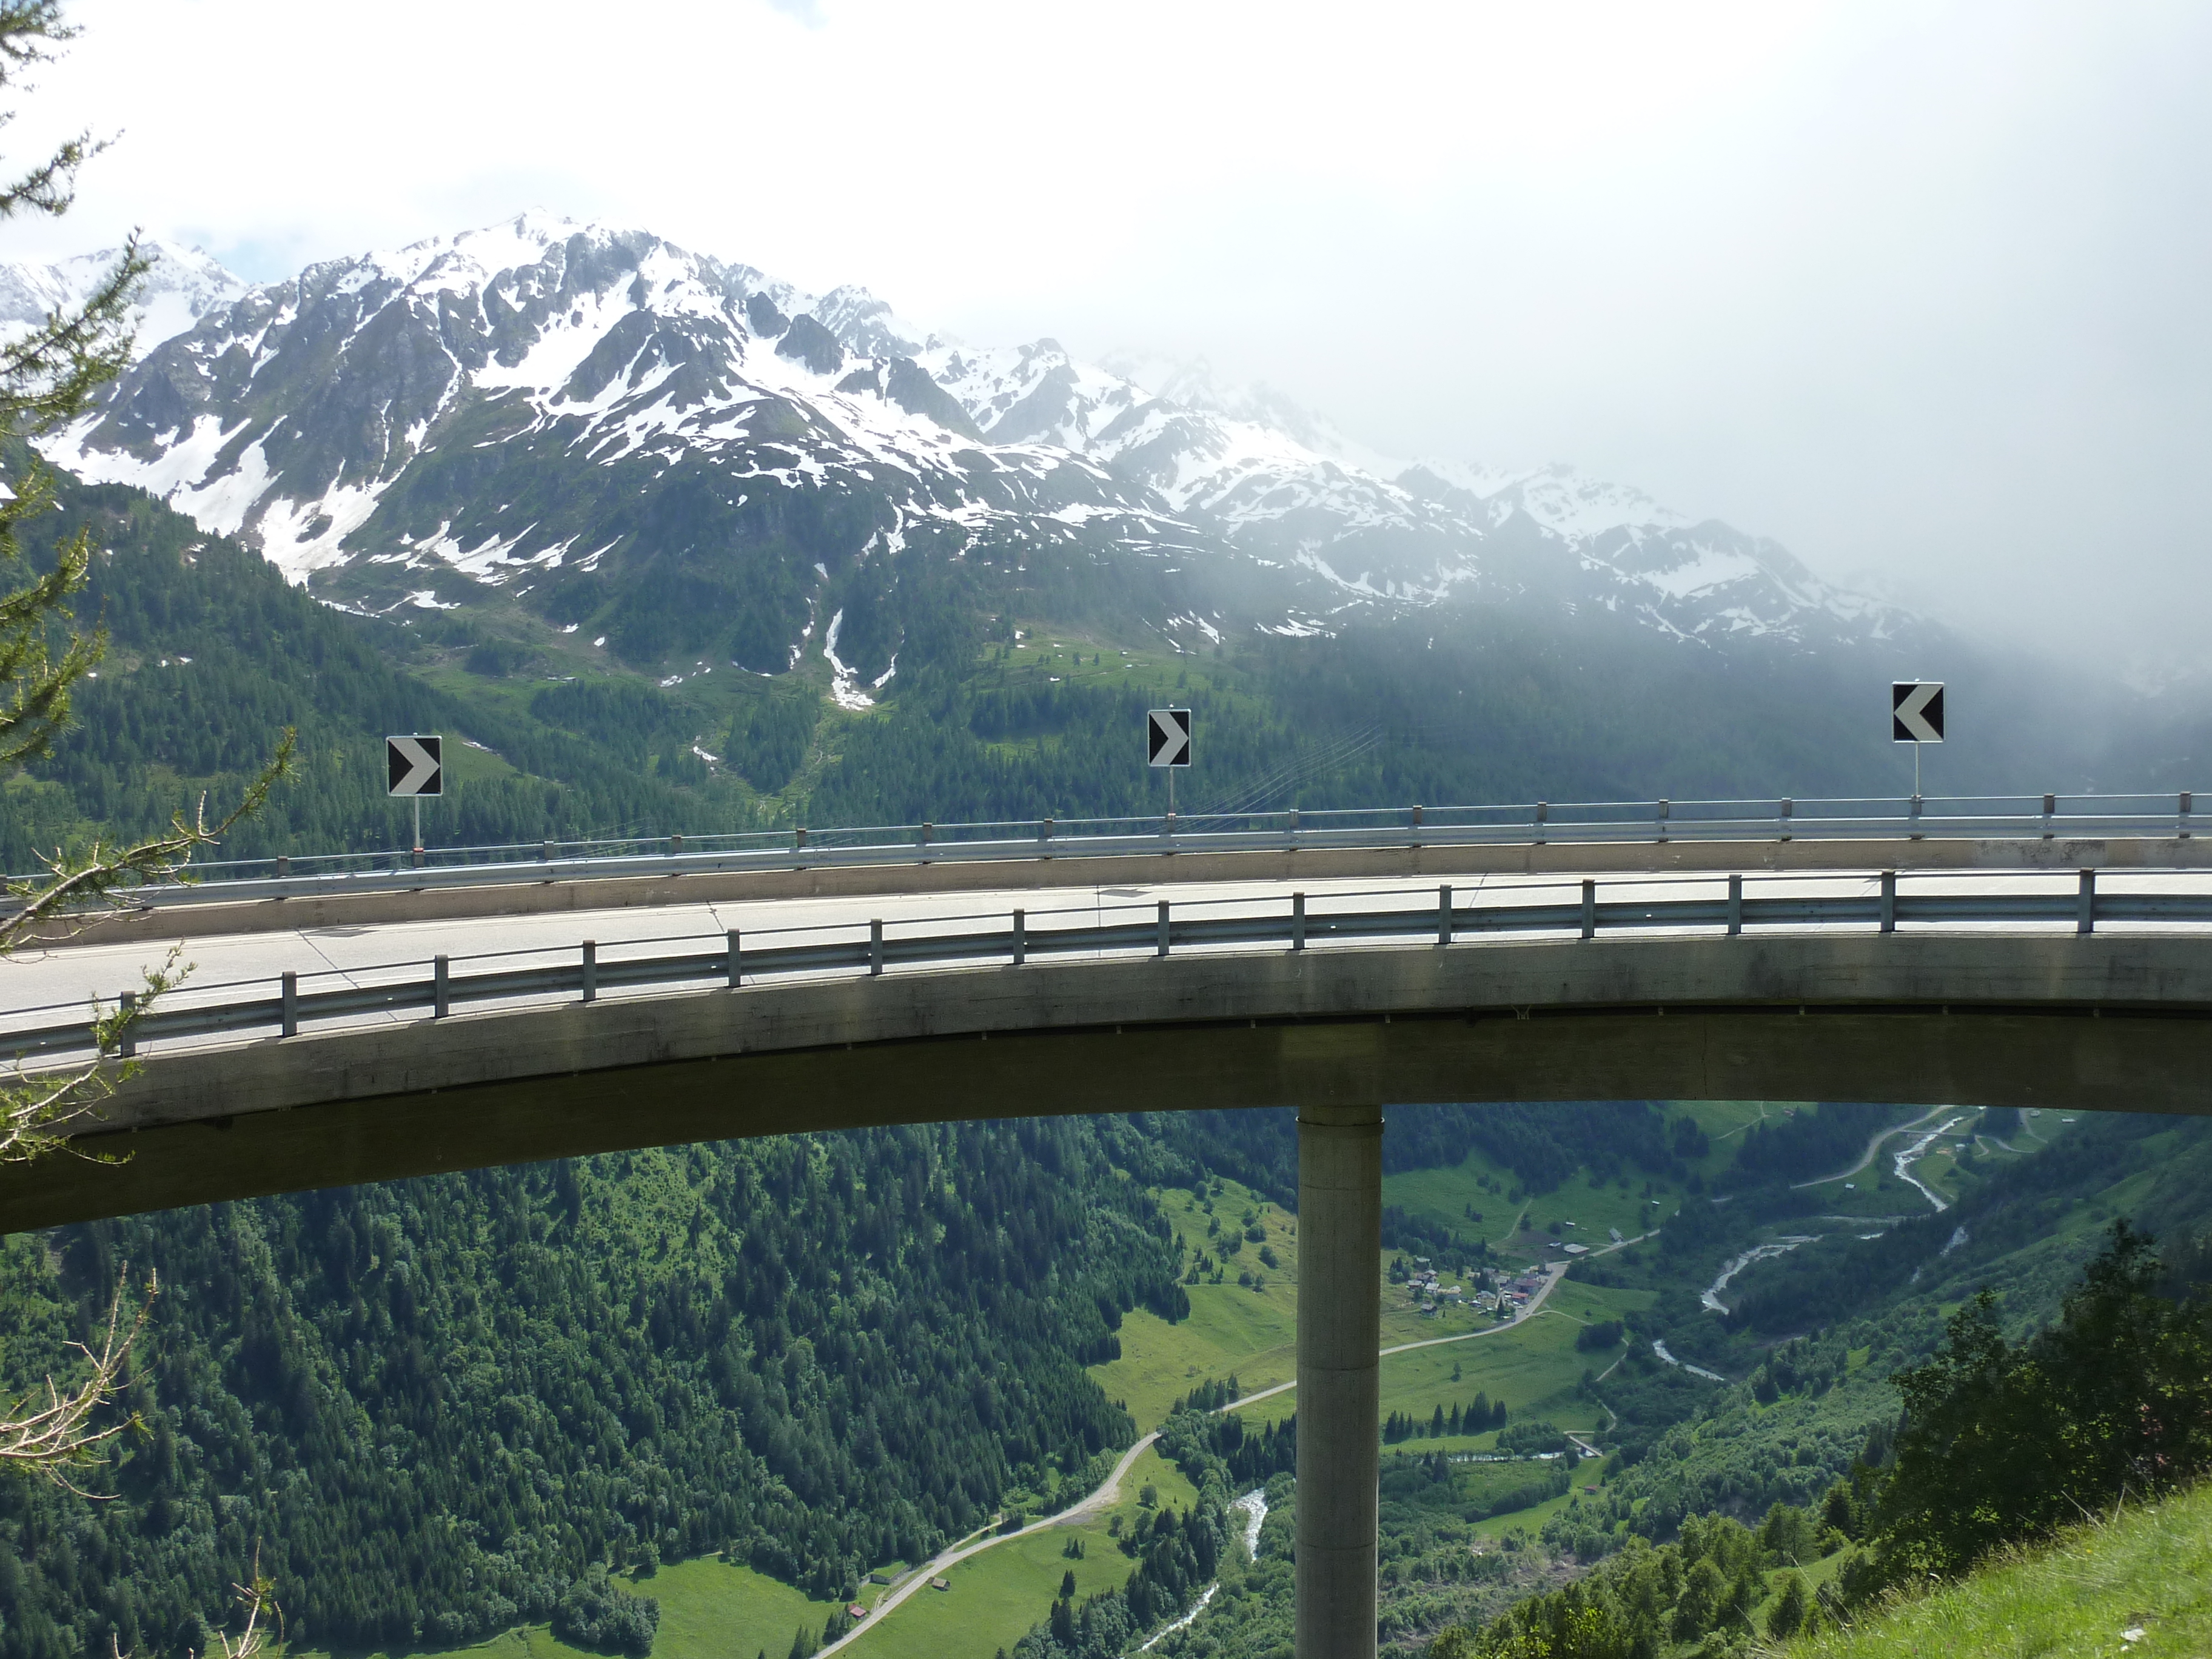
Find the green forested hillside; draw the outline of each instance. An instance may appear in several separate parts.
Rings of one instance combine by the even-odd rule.
[[[57,1362],[62,1335],[96,1314],[124,1267],[162,1282],[127,1398],[152,1431],[125,1443],[102,1504],[17,1480],[0,1483],[0,1651],[12,1659],[200,1650],[258,1550],[297,1644],[346,1648],[452,1644],[547,1616],[589,1571],[720,1551],[826,1598],[888,1560],[916,1560],[989,1517],[1007,1492],[1090,1483],[1133,1431],[1083,1368],[1111,1357],[1125,1310],[1180,1316],[1179,1249],[1143,1191],[1113,1166],[1158,1178],[1177,1167],[1117,1121],[1049,1121],[700,1146],[176,1212],[11,1241],[5,1252],[8,1380],[20,1385]]]
[[[1605,614],[1574,617],[1509,605],[1358,625],[1340,637],[1246,636],[1194,653],[1172,646],[1097,562],[1018,568],[916,548],[846,594],[841,651],[864,666],[897,660],[873,708],[837,708],[819,648],[772,677],[704,658],[659,679],[624,668],[591,637],[526,619],[501,602],[349,615],[288,586],[265,562],[136,491],[62,483],[62,509],[37,530],[55,541],[88,525],[102,551],[79,613],[109,629],[112,653],[78,699],[78,727],[0,796],[0,858],[15,871],[57,839],[147,828],[210,789],[219,802],[251,775],[286,725],[302,734],[298,778],[230,840],[234,856],[404,846],[409,818],[382,794],[380,737],[389,731],[447,732],[450,793],[426,810],[425,835],[435,845],[832,824],[1151,813],[1165,805],[1161,780],[1141,760],[1142,710],[1170,700],[1196,711],[1198,760],[1181,795],[1184,810],[1901,792],[1908,778],[1877,714],[1889,665],[1823,658],[1750,639],[1721,653]],[[2003,724],[1931,774],[1930,787],[2060,787],[2081,781],[2079,732],[2048,722],[2030,733]]]
[[[1149,1193],[1223,1164],[1276,1167],[1273,1113],[965,1126],[672,1150],[183,1212],[10,1241],[0,1310],[10,1381],[31,1379],[98,1313],[125,1262],[163,1281],[131,1398],[152,1432],[125,1445],[102,1504],[16,1481],[0,1485],[0,1654],[64,1659],[116,1638],[142,1654],[197,1650],[258,1547],[299,1646],[442,1649],[587,1605],[595,1575],[717,1552],[828,1601],[881,1563],[917,1561],[1012,1501],[1036,1513],[1088,1488],[1133,1428],[1086,1369],[1116,1355],[1123,1313],[1180,1316],[1188,1253]],[[1385,1620],[1399,1646],[1613,1553],[1664,1543],[1709,1513],[1756,1524],[1775,1503],[1812,1508],[1886,1434],[1898,1407],[1888,1376],[1934,1348],[1945,1310],[1979,1285],[1997,1288],[2008,1329],[2045,1319],[2115,1213],[2139,1214],[2178,1239],[2202,1228],[2212,1130],[2185,1119],[2036,1120],[2053,1148],[1946,1178],[1960,1198],[1932,1223],[1832,1231],[1841,1264],[1811,1272],[1812,1245],[1746,1270],[1728,1317],[1699,1308],[1693,1291],[1749,1238],[1807,1225],[1741,1170],[1742,1133],[1717,1143],[1681,1108],[1634,1105],[1563,1114],[1395,1114],[1389,1161],[1432,1194],[1401,1245],[1474,1270],[1537,1251],[1508,1224],[1527,1207],[1601,1215],[1614,1188],[1733,1188],[1725,1204],[1692,1199],[1654,1240],[1575,1270],[1626,1324],[1563,1338],[1565,1391],[1515,1431],[1544,1450],[1542,1417],[1589,1425],[1608,1457],[1571,1481],[1558,1464],[1462,1468],[1462,1441],[1421,1431],[1392,1448]],[[1235,1595],[1156,1650],[1172,1656],[1267,1656],[1288,1628],[1288,1574],[1222,1561],[1218,1509],[1163,1531],[1148,1587],[1109,1606],[1036,1607],[1036,1659],[1105,1652],[1224,1571]],[[1279,1469],[1289,1439],[1229,1416],[1183,1449],[1193,1469],[1218,1468],[1215,1503]],[[1448,1225],[1447,1171],[1492,1212]],[[1661,1362],[1655,1340],[1730,1379],[1717,1384]],[[1652,1125],[1652,1172],[1632,1164],[1637,1122]],[[1435,1370],[1455,1407],[1478,1389]],[[1289,1486],[1273,1496],[1270,1531],[1296,1502]],[[1795,1300],[1796,1318],[1736,1313]]]

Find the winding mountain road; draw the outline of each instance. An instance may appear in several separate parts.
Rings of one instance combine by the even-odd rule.
[[[1938,1105],[1917,1119],[1882,1129],[1870,1139],[1857,1162],[1847,1169],[1829,1176],[1792,1184],[1791,1190],[1802,1190],[1840,1181],[1857,1173],[1871,1164],[1881,1143],[1895,1136],[1918,1128],[1945,1112],[1957,1109],[1950,1105]]]
[[[1035,1520],[1014,1533],[999,1533],[957,1544],[939,1553],[890,1590],[847,1635],[818,1650],[817,1658],[839,1651],[945,1571],[961,1562],[1011,1540],[1049,1528],[1079,1521],[1110,1505],[1120,1486],[1136,1461],[1158,1439],[1158,1431],[1144,1436],[1125,1452],[1100,1486],[1077,1504],[1052,1516]]]
[[[946,1548],[893,1587],[847,1635],[818,1650],[823,1658],[842,1650],[951,1567],[1006,1542],[1049,1528],[1079,1522],[1114,1504],[1120,1486],[1138,1459],[1158,1440],[1158,1430],[1144,1436],[1125,1452],[1102,1483],[1078,1503],[1057,1513],[1031,1522],[1016,1532],[973,1538]],[[1558,1264],[1547,1271],[1541,1285],[1512,1322],[1475,1331],[1401,1344],[1378,1350],[1378,1358],[1469,1340],[1514,1329],[1538,1312],[1565,1273],[1567,1264]],[[1243,1395],[1217,1410],[1235,1410],[1289,1391],[1297,1386],[1295,1379]],[[1648,1233],[1594,1250],[1592,1255],[1608,1254],[1644,1241]]]

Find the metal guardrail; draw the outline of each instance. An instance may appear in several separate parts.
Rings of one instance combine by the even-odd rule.
[[[132,902],[149,907],[449,887],[672,874],[1017,859],[1260,850],[1863,839],[2082,840],[2193,838],[2193,794],[1853,799],[1547,804],[1466,807],[1413,807],[1174,817],[859,827],[328,854],[212,862],[191,866],[186,880],[129,890]]]
[[[618,989],[753,983],[782,975],[881,975],[897,968],[972,966],[1073,955],[1167,957],[1177,951],[1421,941],[1442,947],[1503,936],[1595,939],[1599,934],[1648,929],[1733,936],[1759,929],[1850,927],[1891,934],[1901,927],[2031,925],[2091,934],[2101,922],[2212,928],[2212,882],[2162,890],[2133,871],[2125,889],[2100,891],[2095,872],[2081,871],[2071,888],[2011,872],[1749,877],[1677,878],[1662,884],[1698,889],[1689,897],[1651,896],[1652,877],[1513,884],[1499,902],[1468,898],[1447,884],[1432,890],[1392,889],[1322,896],[1323,908],[1309,908],[1308,895],[1092,905],[1051,911],[927,917],[888,927],[882,920],[624,942],[623,950],[674,945],[681,949],[604,960],[590,939],[568,954],[533,948],[307,975],[345,981],[328,990],[302,989],[299,974],[187,989],[195,998],[234,992],[228,999],[149,1012],[131,1027],[126,1055],[140,1042],[260,1031],[291,1037],[309,1025],[368,1016],[425,1012],[434,1020],[470,1005],[597,997]],[[89,1052],[94,1043],[91,1015],[81,1003],[70,1019],[0,1031],[0,1054],[16,1057]],[[1759,885],[1834,886],[1848,881],[1861,891],[1759,893]],[[13,1010],[7,1022],[61,1011],[58,1008]],[[1334,908],[1381,897],[1400,901],[1382,908]],[[1645,892],[1607,898],[1605,886]]]

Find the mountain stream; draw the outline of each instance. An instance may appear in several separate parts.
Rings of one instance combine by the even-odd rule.
[[[1268,1509],[1263,1489],[1257,1489],[1231,1501],[1230,1509],[1244,1510],[1246,1517],[1244,1537],[1248,1555],[1256,1559],[1258,1538]],[[1191,1607],[1179,1618],[1161,1629],[1138,1648],[1137,1652],[1148,1651],[1166,1636],[1189,1626],[1204,1612],[1219,1589],[1218,1579],[1209,1584]]]

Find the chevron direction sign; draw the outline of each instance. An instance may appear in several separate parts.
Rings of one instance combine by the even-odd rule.
[[[388,797],[440,797],[443,793],[442,738],[439,735],[414,734],[386,736]]]
[[[1188,709],[1151,709],[1148,715],[1149,763],[1154,768],[1187,768],[1191,765],[1192,715]]]
[[[1898,743],[1942,743],[1944,739],[1944,684],[1940,682],[1906,682],[1893,684],[1893,741]]]

